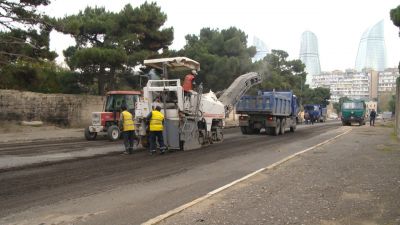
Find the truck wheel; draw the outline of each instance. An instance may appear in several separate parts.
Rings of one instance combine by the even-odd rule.
[[[87,128],[89,127],[85,128],[84,133],[85,138],[90,141],[91,140],[95,140],[97,136],[97,132],[90,132],[89,128]]]
[[[278,119],[276,122],[276,127],[272,128],[274,129],[273,134],[274,136],[278,136],[280,132],[280,126],[281,124]]]
[[[281,124],[280,125],[280,129],[279,133],[283,135],[285,132],[286,120],[282,119],[280,122]]]
[[[260,129],[256,128],[254,128],[253,130],[252,128],[252,133],[257,134],[261,133],[260,132]]]
[[[247,127],[242,126],[240,127],[241,129],[242,134],[247,134]]]
[[[118,127],[114,125],[110,126],[107,130],[108,137],[110,141],[115,141],[119,139],[121,131],[120,133],[120,131]]]

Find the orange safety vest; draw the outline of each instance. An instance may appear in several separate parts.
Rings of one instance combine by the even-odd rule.
[[[190,74],[188,74],[187,76],[186,74],[183,84],[183,90],[187,92],[188,91],[193,90],[193,84],[192,84],[194,79],[195,79],[194,75]]]

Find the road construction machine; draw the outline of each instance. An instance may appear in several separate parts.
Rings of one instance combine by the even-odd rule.
[[[136,133],[141,139],[142,145],[146,146],[148,134],[146,117],[157,103],[161,107],[161,111],[164,115],[164,132],[163,130],[164,141],[168,149],[188,150],[200,148],[201,146],[223,141],[223,131],[225,123],[225,117],[245,92],[252,86],[261,82],[261,77],[258,73],[252,72],[239,76],[225,92],[218,98],[211,90],[207,93],[203,93],[203,89],[201,84],[197,85],[196,90],[190,91],[190,95],[185,95],[179,79],[168,79],[168,70],[200,70],[200,64],[194,60],[184,57],[176,57],[174,58],[166,58],[145,60],[144,65],[150,67],[161,69],[163,72],[163,80],[149,80],[143,90],[143,97],[136,103],[135,112],[135,121]]]

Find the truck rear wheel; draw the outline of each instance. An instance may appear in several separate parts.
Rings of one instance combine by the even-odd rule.
[[[279,120],[277,120],[276,123],[276,127],[272,128],[274,129],[273,134],[274,136],[278,136],[280,132],[280,126],[281,124]]]
[[[120,133],[121,133],[119,129],[116,125],[111,125],[113,126],[110,126],[107,130],[108,137],[110,141],[115,141],[119,139],[120,135]]]
[[[290,132],[295,132],[296,128],[296,125],[294,125],[290,127]]]
[[[91,140],[95,140],[97,136],[97,133],[95,132],[90,132],[89,128],[87,128],[89,127],[85,128],[84,133],[85,138],[90,141]]]
[[[279,133],[283,135],[285,132],[286,120],[282,119],[280,122],[280,129]]]
[[[247,129],[247,127],[242,126],[240,127],[241,129],[242,134],[248,134]]]
[[[252,133],[257,134],[261,133],[260,132],[260,129],[256,128],[253,128],[252,131]]]

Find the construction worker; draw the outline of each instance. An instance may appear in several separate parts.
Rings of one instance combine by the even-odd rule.
[[[196,85],[195,80],[195,76],[196,78],[197,74],[196,70],[192,70],[191,73],[190,73],[186,75],[182,86],[184,91],[184,95],[186,96],[190,96],[190,91],[193,90],[193,86]]]
[[[154,110],[148,114],[147,119],[149,122],[149,128],[150,134],[149,132],[150,142],[150,154],[152,155],[156,152],[157,142],[156,142],[158,139],[158,143],[160,148],[160,154],[164,154],[166,148],[163,141],[163,128],[164,128],[163,124],[164,120],[164,115],[159,111],[161,111],[161,107],[160,106],[156,106]]]
[[[134,141],[136,138],[134,123],[133,117],[131,113],[127,110],[127,107],[124,103],[121,107],[122,113],[121,111],[120,118],[120,127],[122,131],[122,134],[124,138],[124,145],[126,153],[132,154],[133,152]]]

